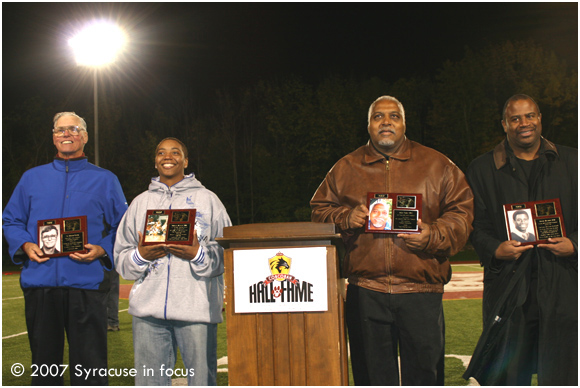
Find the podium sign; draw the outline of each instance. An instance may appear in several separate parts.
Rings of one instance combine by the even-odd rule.
[[[230,386],[270,386],[313,385],[317,386],[348,385],[348,372],[346,330],[344,318],[344,282],[339,275],[337,245],[342,241],[333,224],[302,222],[290,223],[254,224],[224,227],[224,237],[215,239],[225,248],[224,257],[225,302],[228,348],[228,382]]]
[[[306,311],[327,311],[328,307],[326,261],[327,252],[325,247],[307,247],[305,248],[283,248],[235,251],[233,256],[235,295],[235,313],[295,312]]]

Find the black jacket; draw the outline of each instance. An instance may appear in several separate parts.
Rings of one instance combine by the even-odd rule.
[[[556,145],[542,138],[539,158],[528,182],[506,140],[501,143],[493,150],[474,160],[469,167],[467,177],[475,196],[475,215],[471,240],[484,267],[483,323],[484,329],[464,378],[475,377],[482,385],[494,385],[501,382],[510,361],[518,351],[514,338],[520,327],[521,307],[527,298],[533,263],[537,267],[538,289],[538,302],[540,314],[539,353],[538,367],[543,377],[548,375],[552,385],[577,385],[578,299],[578,242],[577,181],[578,177],[576,149]],[[549,199],[560,198],[567,237],[571,240],[577,252],[573,257],[558,258],[546,249],[532,248],[515,261],[496,260],[493,254],[502,241],[508,240],[503,209],[503,204]]]

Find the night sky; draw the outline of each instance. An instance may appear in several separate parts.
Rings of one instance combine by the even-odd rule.
[[[125,53],[114,66],[101,72],[107,89],[139,104],[161,103],[169,94],[190,90],[199,98],[219,88],[239,88],[251,86],[261,79],[283,78],[293,74],[312,84],[331,74],[362,79],[374,76],[390,82],[403,77],[433,76],[444,61],[462,59],[467,45],[474,50],[497,42],[532,39],[576,67],[578,62],[578,4],[574,3],[367,3],[251,3],[3,3],[3,110],[35,95],[69,101],[82,98],[92,101],[92,80],[86,69],[76,66],[67,41],[85,22],[98,18],[114,19],[129,33],[130,43]]]

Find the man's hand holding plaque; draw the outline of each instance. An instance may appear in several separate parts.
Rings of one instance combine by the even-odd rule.
[[[534,247],[531,245],[524,245],[520,242],[515,240],[509,240],[501,243],[494,253],[494,257],[499,260],[516,260],[526,251]]]
[[[428,224],[423,224],[420,218],[417,223],[420,233],[418,234],[409,234],[407,233],[397,234],[397,237],[402,238],[405,242],[407,246],[410,250],[420,251],[424,250],[427,246],[429,242],[430,236],[430,228]]]
[[[555,238],[548,238],[547,243],[539,244],[538,245],[539,248],[544,248],[551,251],[555,256],[560,257],[568,257],[576,254],[574,246],[572,242],[569,238],[565,237],[557,237]]]
[[[87,251],[87,253],[78,253],[80,252],[70,254],[70,258],[78,261],[85,262],[90,262],[103,256],[107,253],[100,245],[87,244],[83,246]]]
[[[32,261],[40,263],[44,262],[50,259],[50,257],[43,257],[43,252],[37,244],[29,242],[27,242],[22,245],[22,249],[27,256]]]
[[[354,229],[359,228],[365,225],[367,216],[369,212],[367,207],[362,204],[354,208],[348,213],[347,218],[347,225],[349,229]]]
[[[522,245],[537,245],[541,248],[549,249],[557,256],[569,256],[574,253],[574,248],[570,240],[566,238],[566,234],[563,220],[563,216],[559,198],[545,200],[524,202],[507,204],[503,206],[508,240],[518,242]]]

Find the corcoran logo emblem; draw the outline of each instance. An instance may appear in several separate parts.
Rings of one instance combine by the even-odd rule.
[[[278,300],[283,303],[304,302],[313,302],[313,285],[303,281],[301,282],[290,274],[292,259],[286,256],[279,251],[274,257],[268,259],[271,275],[264,280],[250,286],[249,289],[249,303],[274,303]],[[274,283],[275,280],[280,283]]]
[[[268,276],[264,282],[265,285],[267,285],[275,280],[281,282],[287,280],[293,284],[297,284],[298,280],[293,276],[289,275],[292,259],[286,256],[283,253],[279,252],[276,255],[268,260],[270,269],[272,275]]]

